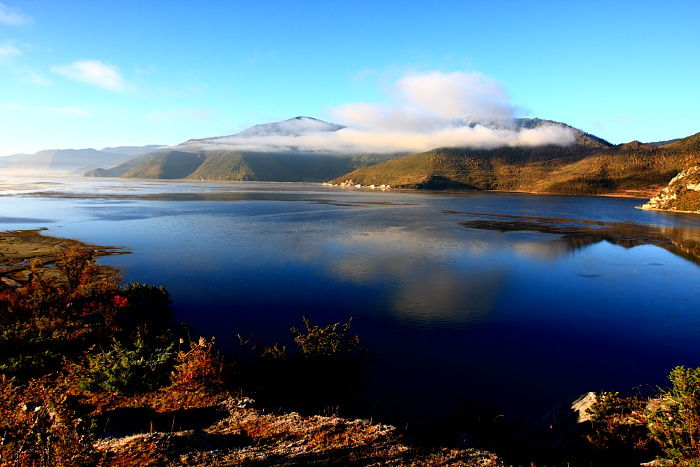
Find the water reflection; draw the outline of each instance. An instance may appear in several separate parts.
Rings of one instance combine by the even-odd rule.
[[[662,384],[669,368],[677,364],[696,365],[700,359],[700,269],[696,263],[700,218],[636,210],[639,200],[484,193],[444,194],[439,193],[346,191],[306,184],[158,182],[83,179],[48,185],[0,185],[0,211],[5,220],[3,230],[49,227],[51,234],[103,245],[124,245],[135,254],[105,258],[104,263],[122,268],[128,281],[154,282],[171,290],[177,316],[191,323],[193,333],[217,337],[218,344],[237,346],[236,332],[271,340],[283,339],[302,314],[319,323],[355,318],[353,327],[379,356],[372,382],[372,415],[392,404],[413,412],[418,407],[437,412],[458,394],[535,416],[564,400],[589,390],[625,390],[639,383]]]
[[[604,241],[627,248],[643,245],[656,245],[700,265],[700,231],[681,227],[646,225],[624,222],[607,222],[579,219],[524,216],[443,210],[446,214],[464,214],[489,218],[459,222],[462,226],[473,229],[513,232],[524,231],[561,235],[561,240],[528,246],[534,251],[544,252],[546,256],[556,256],[567,251],[574,251]]]

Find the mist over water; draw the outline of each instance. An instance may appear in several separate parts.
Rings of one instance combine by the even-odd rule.
[[[133,254],[104,258],[100,261],[123,268],[126,280],[165,285],[172,295],[177,316],[189,322],[197,335],[214,336],[224,349],[236,346],[236,332],[269,341],[289,341],[289,327],[300,324],[301,314],[320,324],[354,317],[353,328],[376,356],[364,396],[368,415],[390,414],[399,417],[453,409],[460,399],[491,402],[513,417],[534,417],[589,390],[630,390],[633,386],[663,384],[667,371],[676,364],[698,366],[700,357],[700,267],[690,259],[646,241],[631,245],[601,238],[575,242],[565,234],[574,226],[596,229],[623,222],[641,224],[646,236],[661,230],[691,241],[700,235],[700,218],[634,210],[641,200],[604,198],[477,193],[440,193],[349,191],[309,184],[156,182],[72,179],[0,179],[0,224],[4,230],[48,227],[48,233],[105,245],[123,246]],[[557,223],[565,233],[527,229],[484,230],[484,221],[516,222],[507,216],[568,219]],[[578,221],[597,221],[604,226]]]

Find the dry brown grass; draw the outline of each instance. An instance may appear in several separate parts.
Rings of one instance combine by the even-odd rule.
[[[322,416],[303,417],[296,413],[270,414],[253,409],[240,409],[235,398],[224,402],[229,414],[218,422],[200,431],[189,430],[173,433],[149,433],[118,439],[108,439],[97,443],[97,449],[110,460],[111,465],[129,465],[136,462],[146,465],[156,465],[160,462],[176,465],[306,465],[312,464],[333,465],[441,465],[492,466],[499,465],[499,461],[493,454],[473,449],[417,449],[403,442],[394,427],[364,421]]]

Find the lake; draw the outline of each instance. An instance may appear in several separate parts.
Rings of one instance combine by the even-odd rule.
[[[239,333],[269,342],[290,340],[289,327],[300,325],[302,314],[319,325],[353,317],[352,326],[375,357],[364,396],[366,415],[391,415],[395,420],[417,414],[453,411],[460,399],[492,403],[511,418],[524,420],[544,414],[553,406],[591,390],[627,390],[664,384],[667,372],[677,364],[700,366],[700,267],[691,250],[700,243],[700,217],[635,210],[639,199],[488,193],[439,193],[347,190],[311,184],[253,183],[208,183],[101,179],[17,178],[0,178],[0,230],[47,227],[48,234],[73,238],[96,244],[122,246],[133,254],[101,258],[100,262],[121,268],[126,280],[160,284],[170,291],[176,316],[190,324],[196,334],[214,336],[223,349],[234,348]]]

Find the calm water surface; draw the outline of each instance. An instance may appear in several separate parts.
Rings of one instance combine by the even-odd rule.
[[[481,218],[464,212],[624,222],[675,228],[686,238],[700,240],[700,217],[646,212],[634,208],[641,200],[485,193],[448,194],[440,193],[349,191],[307,184],[146,182],[111,179],[0,179],[0,230],[48,227],[48,233],[98,244],[123,246],[134,254],[105,258],[100,261],[123,269],[126,280],[162,284],[170,290],[178,318],[188,321],[198,334],[215,335],[223,348],[235,346],[237,332],[267,340],[288,340],[290,326],[299,325],[301,314],[320,324],[354,317],[353,327],[377,358],[367,383],[368,414],[398,414],[450,410],[461,399],[491,402],[514,418],[539,416],[555,405],[593,389],[628,390],[634,386],[663,384],[666,372],[676,364],[700,366],[700,266],[655,244],[628,248],[605,241],[572,242],[558,235],[523,231],[505,232],[467,228],[459,223]]]

